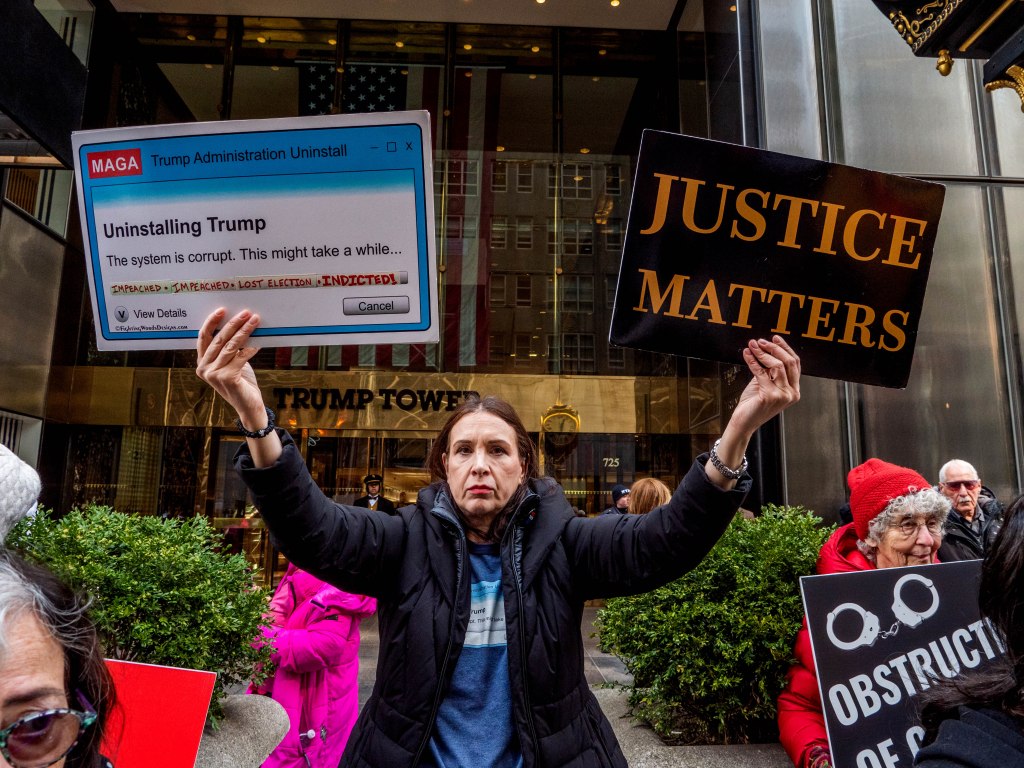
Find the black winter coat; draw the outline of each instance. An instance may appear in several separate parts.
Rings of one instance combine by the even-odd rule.
[[[577,518],[558,485],[548,477],[530,481],[531,492],[513,516],[500,545],[513,712],[525,768],[580,768],[627,765],[617,742],[584,677],[581,625],[584,600],[643,592],[669,582],[698,564],[725,530],[752,482],[746,475],[733,491],[722,491],[706,478],[700,457],[666,505],[644,514]],[[256,470],[244,446],[235,459],[278,548],[299,567],[344,590],[378,598],[380,647],[375,685],[350,738],[341,766],[418,767],[424,759],[438,708],[450,682],[466,633],[470,603],[467,539],[440,482],[421,490],[416,505],[389,516],[333,503],[315,486],[290,436],[279,429],[285,451],[274,466]]]
[[[947,518],[942,543],[937,554],[940,562],[949,562],[983,558],[992,545],[1001,526],[1000,508],[997,502],[982,509],[984,519],[981,525],[980,535],[971,530],[970,524],[952,509]]]
[[[983,708],[975,709],[964,706],[960,708],[957,718],[945,720],[940,726],[936,740],[919,751],[914,765],[923,768],[1020,768],[1024,768],[1024,737],[1020,723],[1003,712]]]

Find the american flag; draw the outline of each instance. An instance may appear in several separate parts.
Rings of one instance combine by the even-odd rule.
[[[496,146],[502,70],[485,68],[457,69],[454,87],[454,109],[450,125],[449,150],[446,158],[437,161],[447,175],[449,184],[448,215],[471,224],[463,237],[448,237],[446,245],[445,295],[441,309],[444,335],[444,371],[487,364],[489,337],[489,264],[488,251],[494,203],[491,185],[493,151]]]
[[[299,66],[299,116],[323,115],[332,113],[334,97],[336,72],[334,63],[320,62],[301,62]]]
[[[341,108],[343,112],[376,112],[399,111],[409,108],[406,95],[410,68],[391,64],[356,63],[346,65],[340,77],[342,84]],[[300,65],[299,89],[300,115],[319,115],[331,113],[335,96],[336,68],[333,62],[305,62]]]
[[[342,99],[345,112],[377,112],[403,110],[407,108],[407,89],[408,75],[403,73],[403,68],[391,65],[356,64],[346,67]]]
[[[483,158],[495,148],[501,71],[481,68],[460,71],[456,81],[448,158],[435,156],[435,178],[446,172],[452,175],[475,173],[470,185],[475,191],[464,196],[455,195],[449,198],[449,209],[466,218],[475,218],[479,225],[467,227],[467,237],[451,232],[445,243],[447,266],[441,317],[445,371],[487,363],[489,309],[487,305],[488,291],[487,247],[492,209],[490,185],[491,164]],[[341,108],[344,113],[426,109],[431,114],[431,134],[436,146],[439,116],[443,109],[443,71],[441,67],[371,63],[346,64],[341,79]],[[345,345],[326,349],[327,367],[398,367],[409,370],[436,370],[439,366],[437,345]],[[305,62],[300,64],[300,114],[305,115],[330,114],[333,106],[336,74],[334,62]],[[319,349],[312,346],[280,349],[278,367],[317,368]],[[438,221],[437,231],[440,238],[443,224]],[[440,189],[435,189],[435,202]]]

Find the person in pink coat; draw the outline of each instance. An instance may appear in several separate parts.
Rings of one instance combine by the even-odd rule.
[[[273,642],[273,673],[259,688],[250,687],[250,692],[270,695],[284,707],[290,719],[290,728],[284,739],[263,764],[263,768],[336,768],[358,714],[358,674],[361,619],[375,612],[377,602],[372,598],[343,592],[290,564],[270,603],[272,625],[264,628],[264,638]]]

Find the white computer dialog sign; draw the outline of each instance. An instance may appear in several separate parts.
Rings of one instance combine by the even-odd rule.
[[[78,132],[73,135],[76,178],[98,348],[102,350],[193,349],[203,320],[216,308],[225,307],[229,315],[245,308],[259,313],[262,322],[254,335],[258,345],[433,343],[438,340],[438,308],[429,115],[424,111],[149,126]]]

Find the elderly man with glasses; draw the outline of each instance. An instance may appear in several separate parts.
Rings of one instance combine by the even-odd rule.
[[[938,490],[950,500],[952,509],[946,523],[946,530],[942,545],[938,553],[940,561],[945,562],[983,558],[998,532],[1001,521],[1001,506],[994,498],[983,494],[983,487],[976,469],[968,461],[953,459],[942,466],[939,472]]]

